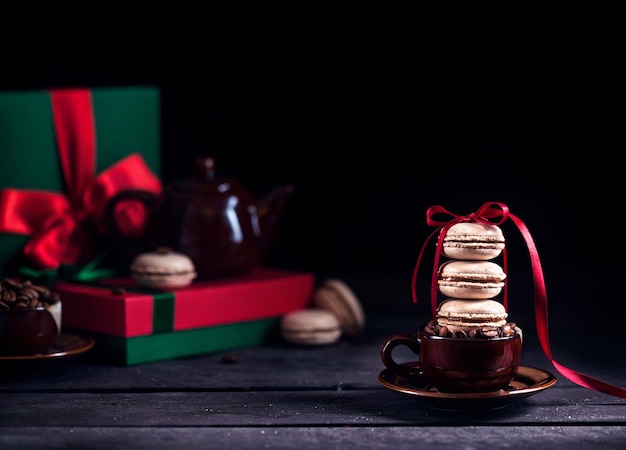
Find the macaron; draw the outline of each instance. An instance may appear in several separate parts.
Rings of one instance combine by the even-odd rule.
[[[177,289],[190,285],[197,275],[194,264],[188,256],[181,253],[177,253],[166,247],[161,247],[153,252],[143,253],[136,256],[131,265],[130,270],[132,278],[138,283],[142,285],[158,289]]]
[[[473,329],[486,327],[493,328],[501,327],[507,323],[508,314],[502,303],[491,299],[456,299],[452,298],[442,302],[437,309],[436,318],[438,324],[447,327],[451,332],[462,331],[467,332]]]
[[[504,286],[504,282],[506,275],[501,267],[496,263],[489,261],[463,261],[451,260],[442,264],[438,271],[438,286],[441,293],[447,297],[465,299],[488,299],[499,295]]]
[[[313,295],[312,303],[315,307],[328,310],[335,314],[341,324],[344,335],[353,336],[361,332],[364,328],[366,319],[364,311],[358,298],[349,286],[344,282],[338,279],[327,279],[316,289]]]
[[[338,319],[332,312],[324,309],[316,308],[309,308],[290,312],[284,315],[281,320],[281,333],[285,340],[294,344],[305,345],[328,345],[336,343],[340,338],[342,334],[342,329]]]
[[[442,244],[441,254],[451,259],[464,260],[488,260],[493,259],[499,256],[505,247],[505,239],[501,229],[497,225],[491,224],[468,222],[460,222],[450,227],[447,231]]]

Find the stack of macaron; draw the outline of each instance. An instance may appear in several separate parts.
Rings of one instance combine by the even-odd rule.
[[[285,340],[294,344],[303,345],[327,345],[336,343],[343,335],[350,336],[356,335],[363,330],[365,323],[365,314],[359,299],[348,285],[340,279],[332,278],[324,281],[313,293],[310,307],[288,313],[281,319],[281,332]]]
[[[505,247],[505,239],[501,229],[497,225],[471,222],[460,222],[449,228],[442,242],[441,254],[449,259],[440,265],[437,276],[438,290],[447,298],[438,305],[436,317],[427,327],[430,332],[443,336],[464,337],[472,338],[477,337],[489,338],[512,334],[515,330],[515,324],[507,322],[508,314],[503,304],[494,298],[501,293],[505,283],[506,275],[501,266],[491,260],[500,256]]]

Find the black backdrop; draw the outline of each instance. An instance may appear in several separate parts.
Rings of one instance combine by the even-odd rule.
[[[402,10],[374,11],[267,10],[217,11],[209,6],[193,9],[169,5],[162,10],[93,4],[90,10],[58,11],[51,6],[25,11],[4,11],[1,89],[23,89],[71,86],[157,85],[162,89],[163,160],[162,175],[165,183],[189,173],[193,159],[203,155],[215,156],[220,173],[237,177],[259,196],[277,184],[292,183],[296,189],[289,201],[281,240],[267,263],[278,266],[329,273],[401,271],[409,275],[421,246],[432,229],[426,225],[425,210],[436,203],[459,215],[470,213],[487,201],[503,202],[529,226],[545,267],[563,269],[586,266],[622,265],[623,246],[615,231],[621,210],[623,137],[618,131],[618,67],[610,15],[596,16],[586,11],[538,11],[510,5],[497,11],[468,3],[462,6],[445,3]],[[528,265],[527,254],[517,230],[508,222],[504,227],[513,264]]]

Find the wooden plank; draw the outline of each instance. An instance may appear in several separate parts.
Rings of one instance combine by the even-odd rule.
[[[309,425],[322,426],[358,426],[447,424],[466,425],[472,424],[519,425],[537,424],[542,426],[599,424],[626,425],[626,401],[594,393],[581,397],[577,389],[553,388],[497,410],[454,412],[437,410],[419,400],[381,389],[342,390],[243,391],[229,392],[198,391],[184,392],[68,393],[44,393],[0,394],[0,426],[54,426],[79,427],[117,426],[121,424],[128,426],[297,426]]]
[[[41,375],[14,380],[0,379],[0,392],[39,391],[51,392],[68,391],[151,389],[259,389],[330,388],[334,387],[357,388],[373,388],[378,386],[378,376],[384,367],[380,358],[380,349],[386,337],[375,335],[364,335],[329,347],[303,348],[280,344],[252,349],[242,349],[225,354],[221,353],[130,367],[121,367],[103,363],[87,356]],[[614,356],[621,353],[625,345],[619,339],[611,340],[601,349],[586,350],[581,339],[572,339],[572,349],[565,353],[556,347],[553,352],[562,356],[558,361],[582,372],[611,383],[625,386],[626,359]],[[577,387],[558,373],[536,343],[529,336],[526,341],[522,360],[523,364],[549,371],[557,377],[557,386]],[[402,348],[397,348],[394,353],[399,361],[414,361],[418,357]],[[234,362],[229,359],[223,360],[225,355],[234,356]]]
[[[626,400],[581,388],[559,375],[541,350],[530,317],[526,317],[523,364],[549,370],[557,376],[557,385],[499,410],[454,412],[435,409],[422,400],[388,390],[379,384],[378,375],[384,367],[379,356],[382,344],[393,332],[413,330],[417,320],[412,305],[382,311],[371,309],[365,333],[328,347],[303,348],[280,342],[255,348],[226,352],[232,359],[220,353],[129,367],[110,365],[89,354],[45,374],[17,379],[0,379],[0,449],[19,448],[140,448],[239,448],[359,448],[392,449],[444,444],[460,448],[490,448],[497,444],[518,448],[622,448],[626,438]],[[553,354],[559,362],[608,382],[626,386],[626,361],[621,356],[626,336],[607,329],[592,333],[580,333],[580,316],[565,324],[561,322],[575,313],[556,314],[558,326],[551,328]],[[381,287],[366,294],[371,302],[381,301]],[[416,360],[415,354],[399,351],[399,359]],[[406,294],[396,293],[396,300]]]
[[[368,388],[379,387],[378,376],[384,367],[380,358],[381,337],[361,336],[329,347],[303,348],[279,344],[252,349],[241,349],[228,354],[235,357],[234,362],[225,362],[221,353],[130,367],[113,366],[87,357],[44,374],[16,379],[0,379],[0,392],[40,391],[45,392],[140,390],[212,389],[216,390],[263,389]],[[615,339],[614,344],[605,346],[609,355],[599,351],[592,352],[588,360],[594,364],[584,365],[581,360],[575,367],[584,369],[589,374],[616,384],[624,383],[623,376],[626,371],[626,360],[613,356],[623,349]],[[557,377],[557,387],[579,387],[561,376],[539,348],[526,345],[521,363],[549,371]],[[416,356],[402,348],[394,350],[399,353],[398,360],[415,360]],[[580,388],[582,395],[588,390]],[[561,362],[571,361],[567,358]]]
[[[438,445],[445,445],[449,448],[479,449],[484,448],[514,448],[518,449],[537,448],[544,450],[587,450],[591,448],[601,448],[605,450],[623,450],[626,436],[626,427],[562,425],[546,427],[529,425],[506,427],[472,426],[465,427],[449,426],[404,426],[380,428],[371,426],[309,427],[170,427],[131,427],[118,425],[113,427],[75,427],[63,430],[53,427],[4,427],[0,436],[0,448],[7,450],[34,448],[43,450],[65,448],[132,448],[136,450],[204,450],[208,448],[231,448],[241,450],[265,448],[292,450],[317,450],[323,448],[394,450],[401,448],[434,448]]]

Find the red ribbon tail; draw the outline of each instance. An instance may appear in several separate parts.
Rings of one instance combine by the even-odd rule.
[[[610,395],[619,397],[626,398],[626,389],[602,381],[568,368],[555,361],[551,353],[548,326],[548,319],[547,296],[544,277],[538,252],[533,239],[527,227],[520,219],[510,213],[509,216],[515,224],[521,233],[526,243],[530,255],[533,274],[535,303],[535,315],[537,331],[540,344],[544,352],[558,372],[567,379],[581,386]]]
[[[91,91],[87,89],[58,89],[50,92],[53,119],[61,166],[68,196],[73,205],[79,205],[82,193],[91,181],[95,172],[96,150],[95,123],[92,104]]]
[[[600,380],[568,368],[564,366],[552,359],[551,361],[555,368],[566,378],[570,381],[583,387],[610,395],[622,398],[626,398],[626,390],[620,387]]]

